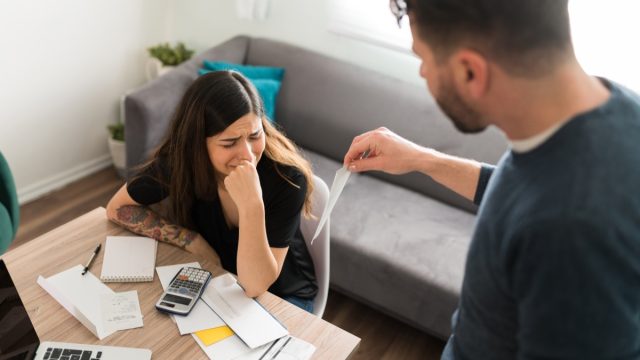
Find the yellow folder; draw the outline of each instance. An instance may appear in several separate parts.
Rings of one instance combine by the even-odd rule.
[[[199,331],[195,333],[205,346],[209,346],[230,336],[234,335],[233,331],[227,326],[223,326]]]

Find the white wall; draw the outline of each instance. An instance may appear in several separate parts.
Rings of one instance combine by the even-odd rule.
[[[168,38],[167,14],[168,0],[0,0],[0,149],[8,160],[16,181],[20,201],[25,202],[110,164],[110,158],[108,154],[106,125],[118,119],[118,99],[126,90],[144,83],[145,48]]]
[[[329,7],[331,0],[271,0],[267,20],[261,21],[238,20],[235,9],[236,0],[173,0],[172,33],[175,39],[183,41],[201,51],[239,34],[243,34],[274,39],[290,43],[375,70],[409,82],[424,84],[418,75],[419,60],[412,55],[384,48],[335,34],[327,30],[330,14]],[[388,1],[372,1],[372,6],[388,6]],[[388,17],[392,18],[391,12]]]
[[[235,1],[229,0],[0,0],[0,141],[0,149],[9,162],[15,178],[20,202],[24,203],[109,165],[111,161],[106,144],[106,125],[118,119],[118,101],[123,92],[144,83],[145,48],[162,41],[183,41],[200,52],[238,34],[267,37],[288,42],[398,77],[407,81],[419,83],[417,59],[409,55],[337,35],[328,31],[329,0],[272,0],[267,21],[238,20],[235,10]]]

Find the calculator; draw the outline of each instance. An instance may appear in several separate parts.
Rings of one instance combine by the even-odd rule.
[[[158,310],[179,315],[188,315],[204,290],[206,285],[211,277],[211,273],[203,269],[191,267],[183,267],[171,281],[168,287],[155,305]]]

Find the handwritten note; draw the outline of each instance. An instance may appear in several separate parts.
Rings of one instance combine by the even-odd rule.
[[[101,296],[101,305],[103,324],[109,329],[115,331],[136,328],[143,326],[142,314],[141,314],[137,291],[133,291],[110,294],[105,294]]]

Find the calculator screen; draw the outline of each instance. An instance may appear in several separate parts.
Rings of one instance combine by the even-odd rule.
[[[162,301],[165,301],[177,303],[183,305],[187,305],[192,301],[190,300],[192,299],[179,296],[177,296],[170,294],[166,294]]]

